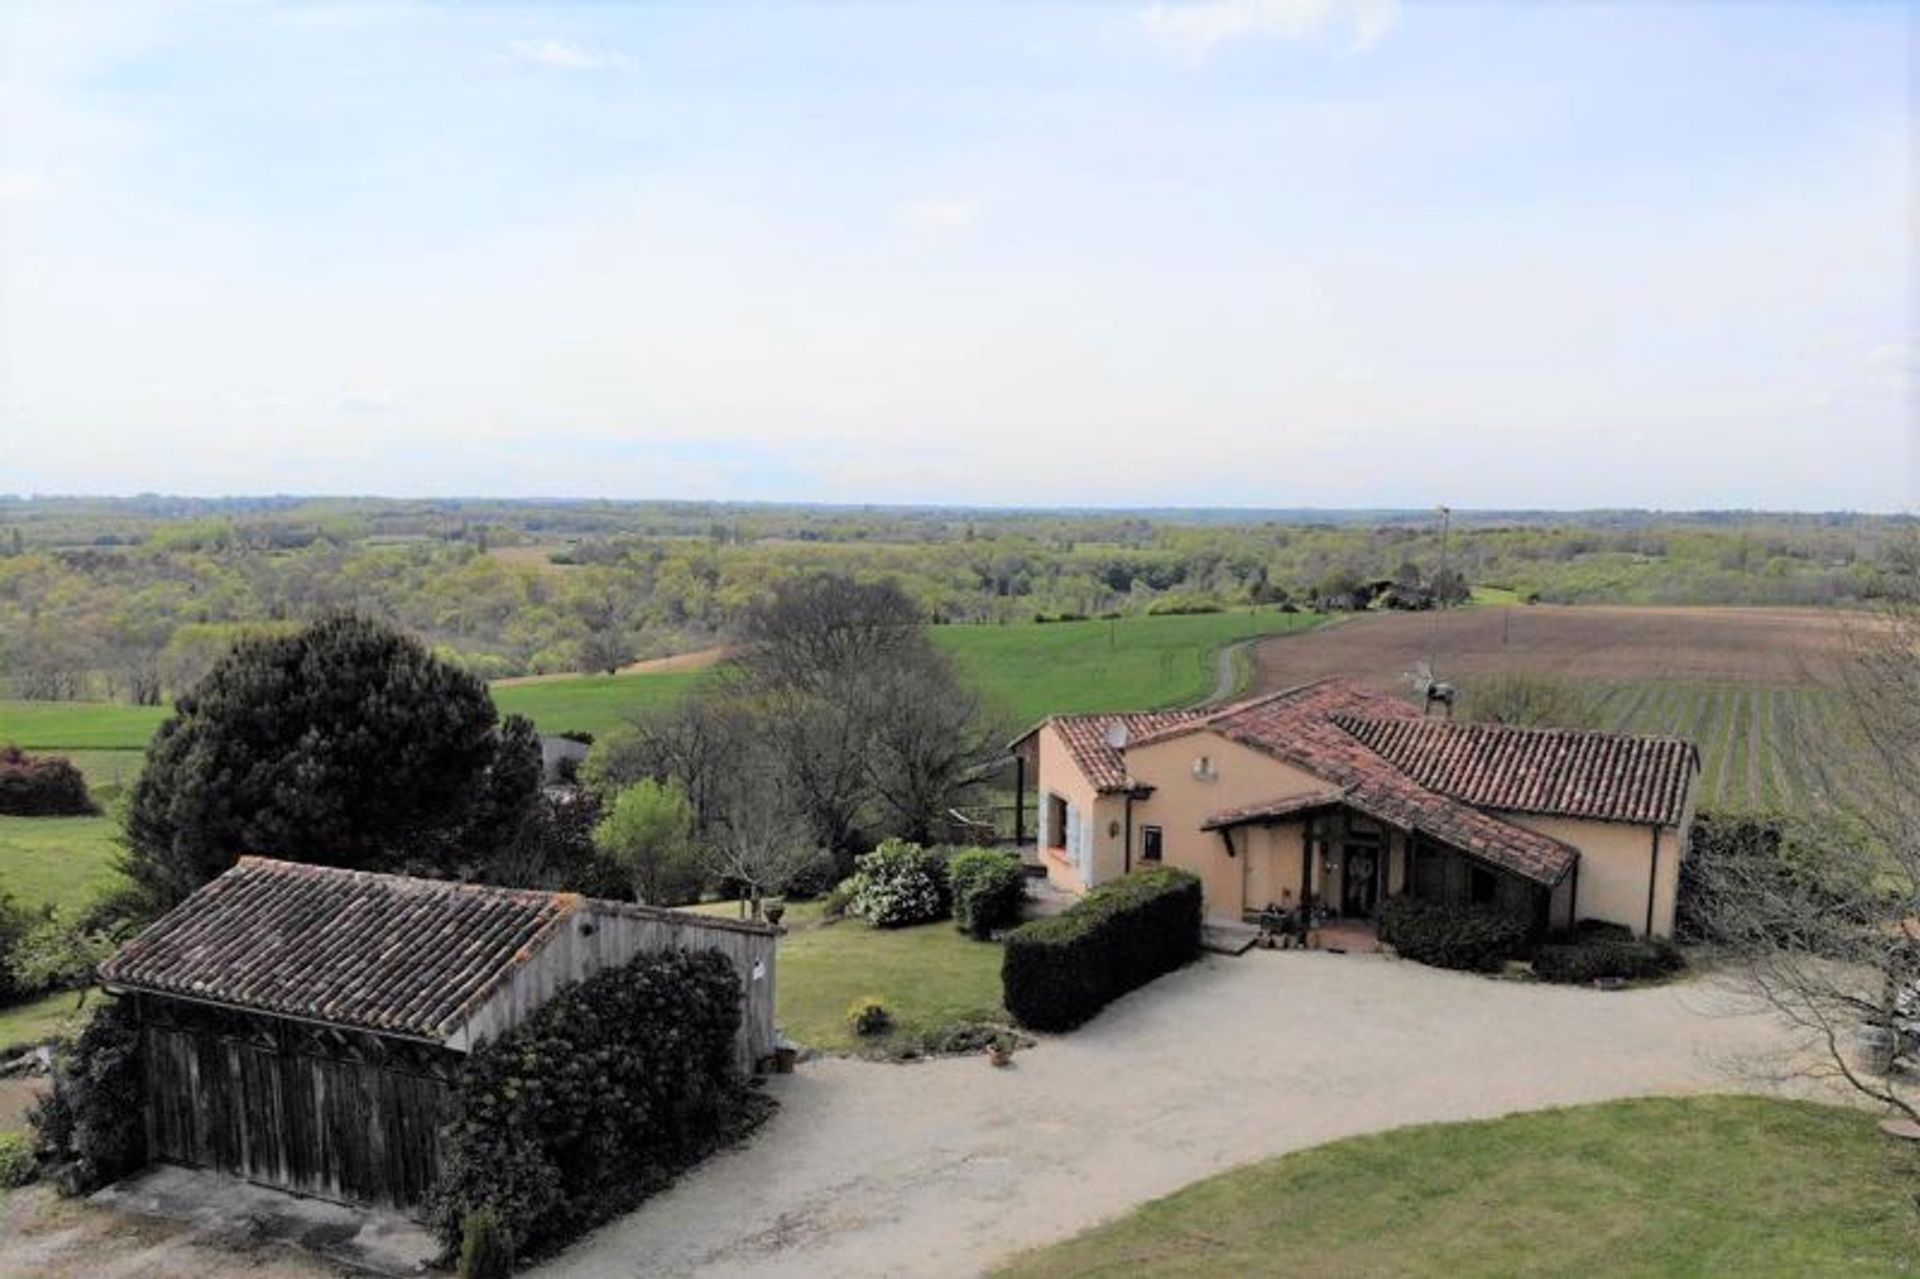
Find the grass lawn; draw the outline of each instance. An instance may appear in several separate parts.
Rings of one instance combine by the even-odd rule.
[[[38,1000],[0,1009],[0,1050],[39,1043],[76,1028],[81,1017],[97,1006],[102,998],[98,992],[89,993],[84,1007],[78,1007],[79,991],[63,991]]]
[[[171,707],[144,707],[102,702],[36,702],[0,699],[0,743],[10,743],[31,750],[143,749],[161,722],[171,711]]]
[[[982,689],[991,704],[1023,728],[1049,714],[1163,707],[1197,702],[1212,692],[1217,682],[1217,650],[1239,639],[1307,630],[1323,620],[1313,614],[1241,611],[1187,616],[1136,617],[1068,623],[936,627],[932,637]]]
[[[822,1052],[895,1052],[918,1044],[924,1035],[969,1022],[1002,1020],[1000,971],[1002,948],[996,943],[969,940],[948,920],[903,929],[879,930],[853,919],[823,924],[819,902],[793,903],[783,921],[789,931],[778,946],[776,1021],[789,1038]],[[862,1040],[850,1031],[844,1018],[849,1005],[865,995],[877,998],[891,1013],[895,1024],[889,1035]],[[712,903],[691,909],[704,913],[736,917],[737,903]]]
[[[1417,1127],[1330,1144],[1207,1179],[1076,1238],[1020,1257],[997,1273],[1004,1277],[1177,1276],[1286,1273],[1353,1276],[1830,1276],[1910,1274],[1920,1264],[1910,1192],[1920,1159],[1879,1136],[1872,1117],[1852,1110],[1753,1097],[1637,1100],[1515,1116],[1488,1122]]]
[[[49,902],[65,913],[80,910],[121,880],[113,862],[119,850],[115,840],[119,827],[112,817],[30,817],[0,816],[0,890],[12,894],[20,904],[33,908]]]

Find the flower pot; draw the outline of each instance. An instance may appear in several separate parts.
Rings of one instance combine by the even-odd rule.
[[[786,908],[783,903],[776,903],[765,906],[764,913],[767,922],[775,927],[779,926],[784,916]]]

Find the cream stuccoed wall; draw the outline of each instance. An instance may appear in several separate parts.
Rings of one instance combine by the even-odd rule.
[[[1052,837],[1041,841],[1040,854],[1051,884],[1075,893],[1121,875],[1124,862],[1124,795],[1100,795],[1081,771],[1054,725],[1046,724],[1038,733],[1037,827],[1045,828],[1047,796],[1056,795],[1078,811],[1081,821],[1089,823],[1091,846],[1087,874],[1083,874],[1073,863],[1071,855],[1047,846],[1061,841],[1061,831],[1037,830]],[[1121,823],[1119,833],[1112,833],[1116,823]]]
[[[1500,817],[1570,844],[1580,852],[1577,885],[1571,875],[1554,894],[1552,923],[1563,927],[1570,911],[1575,919],[1599,919],[1629,927],[1636,935],[1646,932],[1649,879],[1653,880],[1653,935],[1667,937],[1672,933],[1683,841],[1678,828],[1584,820],[1503,811]],[[1654,853],[1656,833],[1659,840],[1657,866]]]
[[[1202,823],[1216,812],[1327,788],[1328,783],[1304,771],[1206,730],[1129,748],[1126,756],[1132,779],[1153,788],[1150,796],[1135,802],[1133,810],[1134,865],[1139,865],[1141,829],[1154,824],[1163,830],[1165,864],[1188,870],[1201,877],[1207,915],[1236,920],[1249,902],[1256,908],[1277,899],[1281,887],[1298,891],[1300,834],[1299,824],[1244,829],[1234,834],[1236,849],[1248,850],[1229,858],[1219,832],[1202,830]],[[1195,762],[1204,755],[1211,763],[1212,781],[1194,777]]]

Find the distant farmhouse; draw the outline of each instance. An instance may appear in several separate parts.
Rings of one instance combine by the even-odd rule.
[[[460,1061],[477,1045],[512,1030],[571,982],[648,952],[716,948],[734,962],[744,995],[737,1059],[747,1069],[773,1051],[775,932],[766,926],[559,893],[495,888],[244,858],[125,945],[100,971],[107,989],[133,1001],[141,1028],[147,1149],[153,1159],[228,1172],[261,1184],[330,1200],[414,1209],[439,1177],[438,1131]]]
[[[1338,918],[1365,924],[1396,894],[1458,905],[1497,905],[1529,919],[1536,934],[1591,918],[1662,938],[1672,933],[1680,863],[1686,854],[1700,763],[1694,746],[1680,739],[1452,722],[1344,680],[1326,680],[1212,710],[1052,716],[1013,744],[1025,775],[1037,776],[1038,853],[1053,884],[1077,893],[1146,865],[1165,863],[1201,876],[1209,920],[1239,924],[1273,903],[1312,901]]]

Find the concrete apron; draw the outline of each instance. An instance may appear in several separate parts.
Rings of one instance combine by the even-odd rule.
[[[123,1211],[190,1223],[194,1237],[230,1246],[251,1247],[276,1243],[310,1252],[342,1266],[389,1277],[421,1275],[440,1250],[437,1241],[421,1225],[392,1210],[351,1207],[261,1187],[227,1175],[168,1165],[158,1165],[95,1193],[89,1202]]]

